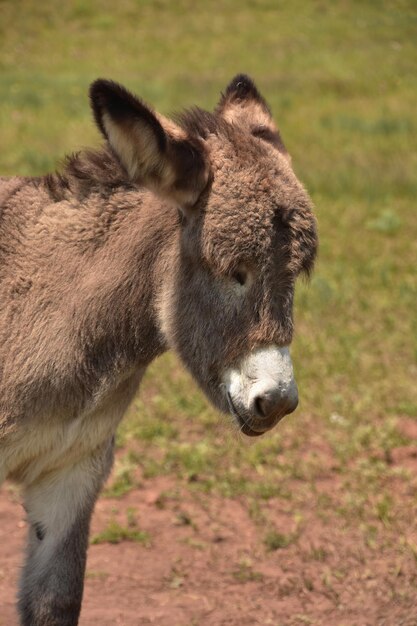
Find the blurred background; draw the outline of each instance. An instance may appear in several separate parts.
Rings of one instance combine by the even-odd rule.
[[[101,143],[88,106],[87,85],[98,76],[119,81],[165,114],[195,104],[212,110],[230,79],[239,71],[250,74],[268,101],[299,176],[314,199],[319,226],[320,254],[311,283],[299,282],[296,295],[293,357],[300,395],[300,407],[274,431],[253,444],[236,435],[228,419],[213,410],[173,355],[166,355],[151,366],[140,393],[119,432],[117,462],[95,516],[83,616],[84,624],[156,624],[174,626],[237,624],[358,624],[417,624],[417,538],[417,275],[417,116],[417,6],[413,0],[349,0],[323,1],[222,0],[201,2],[158,0],[88,0],[70,1],[0,0],[0,174],[39,175],[56,168],[65,154]],[[13,569],[8,563],[0,571],[0,605],[13,603],[4,590]],[[6,521],[11,535],[21,511],[16,505]],[[10,485],[0,510],[16,497]]]

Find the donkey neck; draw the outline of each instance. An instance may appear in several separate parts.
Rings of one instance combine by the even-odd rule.
[[[64,332],[75,338],[68,348],[68,360],[72,360],[74,347],[80,356],[81,378],[87,382],[89,388],[95,388],[97,381],[111,372],[120,373],[133,367],[144,367],[168,348],[158,319],[157,302],[164,275],[172,270],[175,248],[179,227],[176,209],[160,200],[155,194],[127,183],[125,177],[103,186],[98,178],[92,180],[90,188],[85,180],[81,189],[64,168],[63,174],[56,174],[33,183],[41,193],[38,200],[42,207],[37,218],[37,230],[45,229],[46,234],[41,250],[30,251],[49,286],[58,295],[50,307],[64,310],[58,318],[67,327]],[[55,352],[62,349],[57,344]],[[58,262],[60,271],[57,276]]]
[[[144,366],[168,348],[158,317],[158,303],[166,276],[174,272],[179,227],[175,208],[166,205],[153,194],[139,189],[131,190],[122,187],[116,189],[105,201],[103,212],[108,212],[110,216],[108,233],[103,238],[103,244],[94,251],[89,273],[97,283],[97,298],[92,304],[92,326],[91,333],[95,343],[92,347],[92,355],[98,355],[97,345],[100,341],[96,328],[104,321],[104,347],[110,359],[121,360],[121,368],[128,364]],[[85,297],[89,299],[88,277]]]
[[[130,183],[111,153],[106,149],[100,152],[82,153],[68,159],[61,172],[36,179],[20,179],[21,188],[5,205],[10,219],[2,225],[8,234],[17,219],[22,224],[18,229],[27,232],[27,239],[13,244],[13,257],[18,265],[13,273],[31,277],[35,268],[51,295],[49,309],[41,314],[44,319],[49,318],[50,337],[54,335],[51,329],[52,324],[60,325],[55,334],[57,338],[65,334],[77,341],[77,353],[83,356],[81,366],[93,379],[112,369],[124,369],[129,366],[146,365],[156,356],[168,348],[157,314],[157,303],[165,276],[174,270],[179,224],[175,207],[169,206],[152,193]],[[31,289],[34,305],[43,298],[43,293],[37,294],[37,282],[34,278]],[[73,340],[68,347],[68,359],[72,359]],[[67,348],[57,345],[55,351],[65,353]]]

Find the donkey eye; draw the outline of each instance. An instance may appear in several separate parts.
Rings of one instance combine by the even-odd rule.
[[[232,279],[238,283],[239,285],[244,286],[247,280],[247,274],[244,270],[240,269],[237,269],[232,275]]]

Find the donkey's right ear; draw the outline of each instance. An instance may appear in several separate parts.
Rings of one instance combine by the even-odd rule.
[[[102,133],[132,180],[152,189],[156,193],[181,206],[193,205],[196,201],[207,183],[209,172],[204,144],[196,137],[191,137],[180,127],[173,122],[156,113],[122,86],[112,81],[99,79],[90,86],[90,97],[95,120]]]

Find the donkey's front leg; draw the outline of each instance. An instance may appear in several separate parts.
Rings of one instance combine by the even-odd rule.
[[[80,461],[74,465],[47,475],[25,489],[25,504],[30,524],[27,557],[21,580],[19,603],[20,618],[22,626],[77,626],[81,606],[90,520],[94,505],[101,487],[111,467],[113,455],[113,440],[91,456]]]

